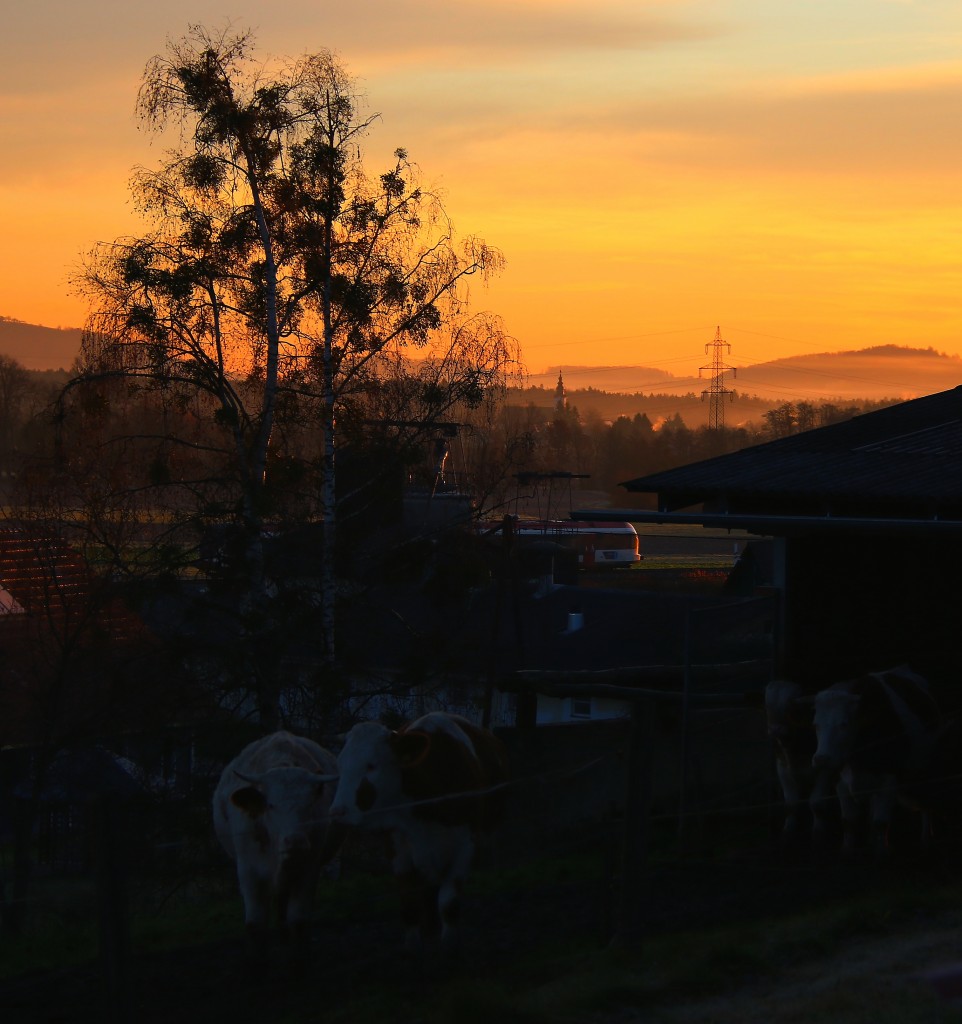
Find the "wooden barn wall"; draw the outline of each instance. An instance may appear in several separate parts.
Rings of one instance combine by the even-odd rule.
[[[962,541],[940,537],[847,536],[788,539],[785,550],[784,595],[785,599],[783,665],[785,673],[801,681],[825,685],[854,674],[908,662],[950,680],[962,661],[960,572],[962,568]]]

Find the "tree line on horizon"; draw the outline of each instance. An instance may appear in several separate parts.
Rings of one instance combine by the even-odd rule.
[[[704,422],[691,427],[685,417],[705,419],[706,403],[697,395],[682,396],[651,394],[608,394],[592,389],[570,391],[565,408],[557,409],[550,403],[554,393],[541,387],[509,391],[503,415],[515,424],[514,430],[531,433],[532,468],[566,470],[591,477],[583,486],[606,494],[612,504],[640,508],[647,500],[645,496],[626,492],[619,485],[634,478],[736,451],[750,446],[838,422],[897,403],[897,399],[864,399],[849,403],[799,401],[774,403],[750,399],[758,417],[731,427],[711,428]],[[612,419],[604,417],[617,409]]]
[[[517,474],[557,471],[586,475],[585,488],[606,493],[614,505],[631,498],[618,486],[626,480],[841,421],[895,403],[895,399],[864,399],[844,404],[826,401],[773,402],[745,397],[753,418],[719,430],[706,426],[707,404],[697,395],[607,393],[593,388],[571,390],[565,408],[555,409],[553,391],[539,387],[513,387],[477,407],[447,410],[458,422],[427,417],[418,422],[412,409],[398,405],[380,426],[372,409],[359,409],[346,419],[338,447],[356,492],[352,504],[355,510],[365,506],[360,476],[371,474],[370,491],[382,499],[387,489],[435,486],[436,450],[449,426],[457,440],[445,439],[449,477],[475,494],[479,517],[509,505]],[[80,401],[85,411],[78,420],[63,397],[74,377],[66,371],[28,371],[12,357],[0,354],[0,470],[9,482],[19,474],[42,479],[41,465],[53,466],[57,450],[63,451],[65,428],[74,432],[74,444],[111,424],[104,434],[129,432],[164,439],[168,455],[151,454],[151,472],[155,481],[185,468],[186,453],[172,454],[174,448],[194,446],[194,461],[212,441],[200,442],[197,415],[215,417],[212,408],[203,413],[201,400],[172,402],[145,388],[130,389],[121,377],[106,377]],[[299,477],[304,470],[293,466],[318,457],[317,449],[302,441],[300,447],[272,457],[271,475]],[[303,417],[303,408],[284,411],[285,431]],[[200,476],[214,471],[212,465],[193,470]]]

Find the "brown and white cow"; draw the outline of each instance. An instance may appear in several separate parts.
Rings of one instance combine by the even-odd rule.
[[[338,759],[339,782],[331,809],[332,818],[349,826],[386,831],[390,836],[393,855],[392,868],[401,885],[402,912],[408,948],[415,950],[440,927],[443,948],[455,949],[461,890],[468,875],[479,832],[493,828],[502,814],[508,760],[503,744],[493,734],[456,715],[433,712],[394,732],[376,721],[358,724],[350,731]]]
[[[237,875],[245,909],[245,919],[252,951],[256,956],[265,953],[273,903],[284,935],[295,942],[295,953],[303,954],[314,890],[321,867],[336,855],[341,830],[330,826],[329,809],[335,787],[336,759],[331,753],[309,739],[280,730],[250,744],[224,768],[212,799],[215,833],[229,856],[236,862]]]
[[[885,852],[895,803],[910,794],[917,782],[929,774],[939,726],[938,710],[925,680],[904,665],[884,671],[869,673],[855,679],[842,681],[818,693],[814,701],[814,722],[817,743],[812,762],[815,768],[839,774],[837,788],[844,831],[843,849],[848,855],[854,851],[861,807],[869,806],[874,851]]]
[[[782,793],[785,816],[782,831],[782,840],[787,844],[796,842],[803,833],[810,811],[813,834],[818,840],[823,837],[827,815],[826,803],[834,798],[835,779],[831,771],[812,766],[816,745],[812,701],[806,698],[802,686],[794,681],[779,679],[768,683],[764,693],[767,728],[774,749],[776,773]]]

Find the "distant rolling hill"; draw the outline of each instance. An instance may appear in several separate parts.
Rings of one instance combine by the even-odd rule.
[[[739,389],[775,397],[779,394],[797,393],[804,398],[810,393],[845,399],[858,398],[911,398],[946,390],[962,384],[962,359],[932,350],[886,345],[856,351],[800,356],[739,368],[737,385]]]
[[[897,398],[907,398],[934,393],[962,384],[962,358],[926,349],[886,345],[852,351],[795,356],[736,368],[736,374],[726,374],[725,387],[772,402]],[[709,387],[708,377],[679,377],[661,369],[643,366],[586,366],[565,365],[549,367],[545,373],[530,375],[529,383],[553,391],[560,371],[568,391],[590,388],[609,393],[683,395],[691,393],[698,395]],[[82,331],[78,328],[53,328],[30,324],[0,316],[0,354],[10,355],[30,370],[69,369],[79,352]]]
[[[79,352],[82,332],[80,328],[53,328],[30,324],[0,316],[0,354],[12,357],[29,370],[46,370],[69,369]]]
[[[942,391],[962,384],[962,358],[926,349],[887,345],[852,351],[795,356],[747,366],[737,366],[735,374],[726,374],[725,387],[774,402],[897,398],[905,399]],[[560,371],[568,390],[588,388],[609,392],[683,395],[689,393],[699,394],[710,386],[708,377],[677,377],[663,370],[640,366],[581,366],[566,365],[550,367],[544,374],[531,375],[530,384],[553,389]]]

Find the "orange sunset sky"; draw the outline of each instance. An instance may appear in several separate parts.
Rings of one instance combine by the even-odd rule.
[[[183,0],[36,0],[7,9],[0,41],[0,315],[51,326],[81,326],[86,309],[66,283],[72,268],[93,243],[138,230],[128,205],[127,180],[134,164],[154,165],[161,151],[133,120],[135,93],[146,61],[192,23],[253,29],[263,55],[332,48],[361,82],[370,109],[383,115],[366,142],[369,170],[378,171],[396,146],[406,147],[429,183],[440,185],[459,232],[478,234],[505,252],[507,269],[474,303],[501,313],[532,374],[555,364],[644,364],[683,374],[697,372],[718,323],[738,365],[789,355],[895,343],[962,355],[962,7],[958,0],[374,0],[289,0],[278,2]]]

